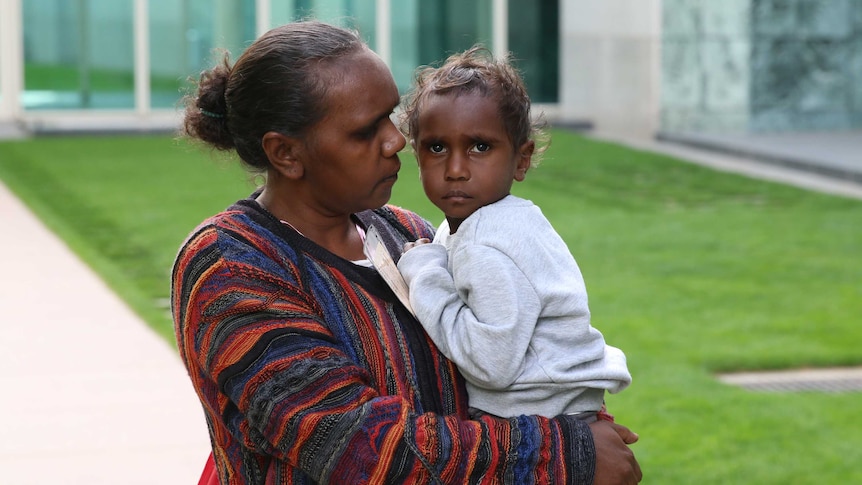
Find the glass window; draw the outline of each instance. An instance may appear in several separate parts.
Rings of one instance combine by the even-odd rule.
[[[492,2],[488,0],[407,0],[392,3],[392,70],[398,86],[402,93],[410,90],[416,66],[438,64],[452,53],[467,49],[478,42],[492,48]],[[557,0],[508,0],[508,34],[509,50],[513,52],[514,63],[522,72],[533,102],[540,103],[558,103],[559,51],[559,8]]]
[[[419,64],[419,40],[418,26],[419,20],[417,0],[405,0],[391,3],[391,69],[399,90],[402,94],[407,92],[410,88],[412,83],[414,70]]]
[[[231,62],[235,62],[244,49],[256,38],[255,25],[255,0],[222,0],[214,3],[208,0],[149,0],[151,64],[151,97],[153,107],[175,107],[180,96],[192,87],[189,77],[196,79],[200,72],[208,68],[221,59],[222,48],[231,54]],[[347,26],[359,30],[370,45],[374,43],[375,0],[288,0],[272,2],[270,15],[273,26],[301,19],[312,18]]]
[[[231,54],[231,62],[236,60],[245,48],[255,37],[255,0],[225,0],[217,2],[206,0],[149,0],[149,16],[151,105],[155,108],[169,108],[176,107],[180,97],[192,87],[191,77],[195,82],[201,72],[212,67],[220,58],[225,49]]]
[[[492,36],[492,0],[406,0],[392,3],[392,69],[399,89],[404,92],[410,89],[416,66],[437,64],[452,53],[466,49],[477,43],[482,43],[491,48]]]
[[[133,44],[132,1],[118,2],[114,0],[29,0],[22,2],[24,26],[24,91],[21,101],[25,110],[52,109],[108,109],[117,108],[130,109],[134,107]]]
[[[375,28],[376,0],[288,0],[286,1],[273,1],[271,9],[271,18],[273,26],[281,25],[299,20],[314,19],[358,30],[369,45],[373,47],[375,43],[374,32]]]
[[[508,0],[509,17],[508,35],[509,49],[513,55],[515,65],[522,71],[533,103],[556,103],[559,99],[559,8],[557,0]]]
[[[24,24],[24,91],[21,98],[25,110],[54,109],[135,109],[133,0],[28,0],[22,3]],[[255,37],[255,0],[149,0],[150,97],[153,108],[175,108],[180,97],[191,87],[190,80],[219,60],[221,49],[228,50],[233,62]],[[438,63],[448,55],[477,43],[490,45],[492,37],[492,0],[401,0],[391,2],[392,46],[391,68],[402,93],[409,89],[417,66]],[[509,0],[509,46],[536,102],[556,102],[558,98],[558,0]],[[376,0],[284,0],[271,2],[271,22],[276,25],[307,18],[314,18],[358,29],[370,46],[375,47]]]
[[[490,47],[492,39],[492,13],[490,0],[443,0],[434,2],[420,2],[418,6],[418,16],[419,64],[431,64],[441,61],[450,54],[467,49],[478,42]]]

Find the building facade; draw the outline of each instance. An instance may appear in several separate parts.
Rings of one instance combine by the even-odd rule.
[[[862,127],[862,0],[727,0],[721,1],[663,0],[662,87],[661,128],[668,132],[757,132],[847,130]]]
[[[0,124],[19,126],[28,131],[123,129],[170,129],[178,124],[178,102],[194,77],[214,63],[221,48],[236,58],[250,41],[273,26],[304,18],[314,18],[356,28],[389,65],[402,93],[409,89],[415,67],[440,61],[451,53],[481,42],[497,53],[511,52],[537,106],[553,124],[589,124],[603,131],[650,136],[660,132],[745,132],[858,129],[862,124],[862,0],[418,0],[0,0]]]
[[[391,68],[402,93],[409,89],[415,67],[441,60],[446,55],[482,42],[495,52],[514,51],[536,102],[554,104],[558,102],[558,32],[559,4],[557,0],[437,0],[167,0],[1,0],[0,9],[0,122],[17,123],[34,131],[107,125],[115,122],[144,128],[162,126],[176,119],[178,101],[191,85],[190,79],[213,64],[225,49],[234,60],[253,39],[273,26],[304,18],[316,18],[357,29]],[[517,19],[507,16],[511,8],[518,11]]]

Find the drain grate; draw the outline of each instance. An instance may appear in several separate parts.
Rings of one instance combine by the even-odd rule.
[[[862,391],[862,367],[852,368],[810,369],[722,374],[717,377],[722,383],[738,386],[748,390],[760,392],[818,392],[833,393],[856,392]]]

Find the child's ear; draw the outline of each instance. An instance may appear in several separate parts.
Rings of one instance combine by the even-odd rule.
[[[515,180],[520,182],[524,180],[527,172],[531,165],[532,158],[535,148],[535,141],[529,140],[520,146],[517,153],[518,160],[514,177]]]
[[[292,179],[298,179],[304,174],[304,168],[301,159],[298,155],[301,150],[301,141],[295,137],[291,137],[275,132],[267,132],[262,138],[262,147],[270,163],[282,176]]]

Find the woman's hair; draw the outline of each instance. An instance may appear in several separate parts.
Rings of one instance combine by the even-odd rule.
[[[546,133],[544,120],[531,118],[531,102],[521,75],[512,65],[510,56],[496,59],[488,49],[480,45],[475,45],[466,51],[452,55],[438,68],[427,66],[418,70],[415,77],[415,87],[403,100],[402,129],[413,146],[419,130],[418,121],[423,103],[430,95],[447,95],[476,94],[494,99],[498,104],[499,113],[503,121],[513,148],[517,150],[523,143],[532,140],[536,143],[531,165],[536,166],[549,143]]]
[[[270,165],[260,141],[265,133],[273,131],[289,136],[300,136],[324,116],[326,107],[324,103],[327,82],[321,73],[321,65],[365,49],[366,45],[357,32],[316,21],[304,21],[282,25],[267,32],[250,45],[231,68],[229,54],[225,53],[220,63],[211,69],[201,73],[195,93],[183,97],[185,111],[182,134],[200,140],[219,150],[236,150],[242,161],[254,171],[265,171]]]

